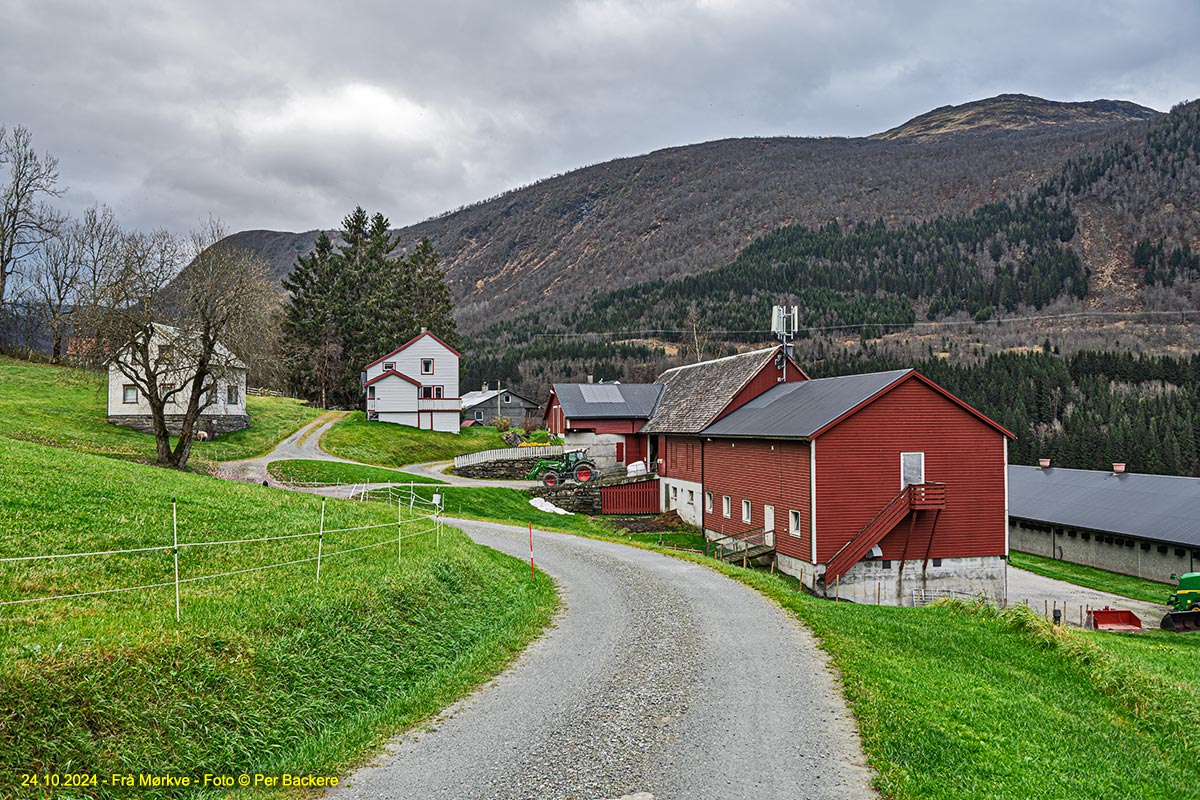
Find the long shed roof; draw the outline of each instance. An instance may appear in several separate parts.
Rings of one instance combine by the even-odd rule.
[[[739,437],[809,438],[832,422],[909,374],[911,369],[818,379],[778,385],[742,406],[703,430],[703,435]]]
[[[565,416],[570,419],[609,419],[620,418],[647,419],[652,415],[663,388],[660,384],[575,384],[555,383],[553,388]]]
[[[1193,547],[1200,546],[1200,479],[1196,478],[1130,473],[1115,474],[1111,472],[1011,465],[1009,469],[1009,516],[1045,523],[1132,536]]]

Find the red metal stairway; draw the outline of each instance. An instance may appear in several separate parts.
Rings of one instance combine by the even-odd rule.
[[[908,485],[897,495],[861,530],[839,549],[827,563],[824,578],[826,586],[843,576],[875,546],[905,519],[924,510],[939,512],[945,508],[946,489],[943,483],[925,483]]]

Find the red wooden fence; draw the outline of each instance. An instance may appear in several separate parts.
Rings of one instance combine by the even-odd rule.
[[[602,514],[660,514],[660,498],[659,481],[655,479],[641,481],[600,488]]]

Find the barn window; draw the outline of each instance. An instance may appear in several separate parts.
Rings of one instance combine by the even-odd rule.
[[[749,524],[752,520],[752,508],[750,500],[742,500],[742,522]]]
[[[128,404],[137,403],[138,399],[137,389],[135,385],[123,385],[123,403]]]
[[[919,452],[900,453],[901,481],[901,490],[912,484],[923,484],[925,480],[924,452]]]
[[[722,499],[722,513],[725,518],[731,518],[731,497],[728,495],[724,495]]]
[[[1185,554],[1185,550],[1182,548],[1176,548],[1175,551],[1175,555],[1178,557],[1183,557]]]
[[[1151,546],[1149,542],[1142,542],[1140,545],[1140,549],[1143,551],[1149,551]]]
[[[395,362],[385,362],[383,365],[383,371],[393,371],[397,368]]]
[[[687,500],[688,505],[694,506],[695,502],[694,501],[694,494],[695,494],[693,490],[689,490],[688,493],[688,502]]]
[[[934,558],[932,561],[933,566],[936,567],[940,567],[942,564],[942,559],[940,558]]]
[[[881,563],[882,568],[890,570],[892,566],[892,562],[889,560],[883,560]]]
[[[801,515],[799,510],[789,510],[789,534],[793,536],[801,536]]]
[[[1081,534],[1081,539],[1084,541],[1089,541],[1091,537],[1090,533],[1085,532]]]
[[[1165,545],[1159,545],[1157,548],[1157,552],[1161,554],[1166,554],[1168,551],[1168,547]]]
[[[764,504],[763,509],[763,529],[766,531],[774,531],[775,527],[774,516],[774,505]]]
[[[713,509],[713,496],[712,492],[705,492],[705,512],[712,513]]]
[[[424,358],[420,360],[420,368],[421,374],[426,375],[434,374],[434,359],[430,358]]]
[[[1069,538],[1076,538],[1076,531],[1072,530],[1069,530],[1067,534]]]

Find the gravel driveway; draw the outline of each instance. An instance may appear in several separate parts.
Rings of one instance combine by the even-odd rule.
[[[506,673],[446,712],[427,729],[399,736],[373,764],[355,772],[327,796],[335,798],[539,798],[650,798],[789,799],[874,797],[854,726],[823,653],[796,620],[753,590],[702,566],[614,543],[534,531],[535,561],[558,581],[565,607],[552,626]],[[480,543],[528,559],[528,532],[522,528],[462,520],[453,522]]]
[[[1008,603],[1017,604],[1029,601],[1029,607],[1042,614],[1047,604],[1052,607],[1056,602],[1060,609],[1065,601],[1068,606],[1065,620],[1068,624],[1079,626],[1079,607],[1101,608],[1105,606],[1131,610],[1140,617],[1144,628],[1157,628],[1162,617],[1166,612],[1165,602],[1169,590],[1164,591],[1163,604],[1152,604],[1083,587],[1063,581],[1042,576],[1010,565],[1008,569]]]

